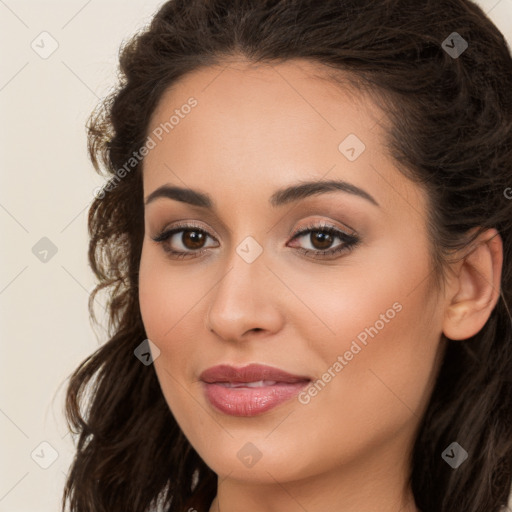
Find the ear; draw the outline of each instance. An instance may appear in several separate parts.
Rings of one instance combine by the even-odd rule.
[[[450,285],[446,288],[448,301],[443,321],[443,332],[448,339],[460,340],[467,339],[479,332],[486,323],[500,296],[500,289],[503,254],[503,247],[502,240],[496,229],[488,229],[477,238],[470,247],[469,252],[456,264]]]

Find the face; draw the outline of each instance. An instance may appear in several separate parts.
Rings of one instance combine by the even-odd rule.
[[[370,99],[355,91],[350,93],[314,75],[322,69],[304,61],[291,61],[274,67],[234,63],[226,67],[211,67],[189,74],[163,96],[147,130],[154,143],[144,161],[145,235],[140,265],[140,307],[147,336],[160,351],[153,364],[168,406],[195,450],[217,474],[252,482],[290,481],[338,472],[349,466],[377,472],[384,458],[403,468],[421,416],[429,398],[441,349],[442,309],[436,293],[429,285],[433,277],[426,224],[426,195],[402,175],[386,152],[384,131],[378,123],[383,114]],[[271,367],[268,374],[260,368],[244,374],[235,371],[253,364]],[[193,190],[208,197],[198,201],[172,187]],[[203,372],[220,364],[236,368],[231,372]],[[311,181],[325,186],[305,187]]]

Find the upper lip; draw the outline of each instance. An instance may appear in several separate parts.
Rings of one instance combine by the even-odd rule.
[[[312,380],[309,377],[291,374],[285,371],[271,366],[256,364],[251,364],[244,367],[236,367],[228,365],[220,365],[209,368],[201,373],[200,378],[203,382],[210,383],[228,382],[237,383],[242,383],[264,381],[271,381],[287,383],[294,383]]]

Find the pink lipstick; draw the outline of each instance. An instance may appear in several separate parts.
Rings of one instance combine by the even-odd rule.
[[[311,381],[310,377],[294,375],[279,369],[265,365],[251,364],[242,368],[238,368],[228,365],[221,365],[210,368],[201,373],[200,378],[203,383],[206,398],[216,409],[228,415],[249,417],[263,413],[294,397]]]

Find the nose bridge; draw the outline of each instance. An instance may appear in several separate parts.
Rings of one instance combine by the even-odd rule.
[[[263,246],[252,236],[246,236],[242,241],[232,247],[231,252],[226,258],[225,271],[220,279],[211,296],[207,318],[208,328],[214,331],[223,338],[238,339],[247,331],[252,329],[273,330],[277,328],[279,320],[279,309],[275,301],[276,297],[273,288],[269,284],[270,273],[266,266],[267,260]]]

